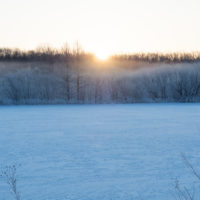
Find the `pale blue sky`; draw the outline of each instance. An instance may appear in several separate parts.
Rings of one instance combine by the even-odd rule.
[[[106,54],[126,52],[145,51],[191,51],[200,50],[200,0],[0,0],[0,47],[5,47],[34,48],[41,44],[47,43],[53,46],[60,47],[64,42],[72,43],[78,40],[87,51],[92,51],[97,54]]]

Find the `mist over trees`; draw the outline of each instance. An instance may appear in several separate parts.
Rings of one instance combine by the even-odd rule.
[[[24,51],[17,49],[10,49],[4,48],[0,49],[0,104],[58,104],[103,103],[124,103],[147,102],[200,102],[200,53],[187,53],[155,54],[152,53],[128,55],[112,55],[108,61],[98,61],[94,55],[84,52],[77,43],[74,49],[71,49],[66,46],[59,50],[44,46],[32,51]]]

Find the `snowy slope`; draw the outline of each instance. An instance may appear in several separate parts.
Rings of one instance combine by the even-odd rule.
[[[200,104],[136,104],[134,105],[79,105],[57,106],[20,106],[0,107],[0,164],[2,167],[13,164],[20,165],[17,169],[20,193],[23,200],[58,200],[71,199],[75,200],[79,199],[84,200],[118,200],[142,199],[144,200],[173,199],[174,178],[179,178],[182,183],[191,184],[194,180],[189,170],[184,164],[179,153],[184,153],[195,166],[200,166]],[[12,199],[7,186],[4,181],[0,178],[0,200],[10,200]]]

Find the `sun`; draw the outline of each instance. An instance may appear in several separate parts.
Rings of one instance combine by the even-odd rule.
[[[99,60],[104,61],[108,59],[110,55],[105,52],[99,52],[95,53],[97,59]]]

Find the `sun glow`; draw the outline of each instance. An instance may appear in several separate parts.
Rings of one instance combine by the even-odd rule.
[[[105,52],[97,52],[99,53],[95,53],[97,59],[103,61],[107,60],[108,59],[110,55]]]

